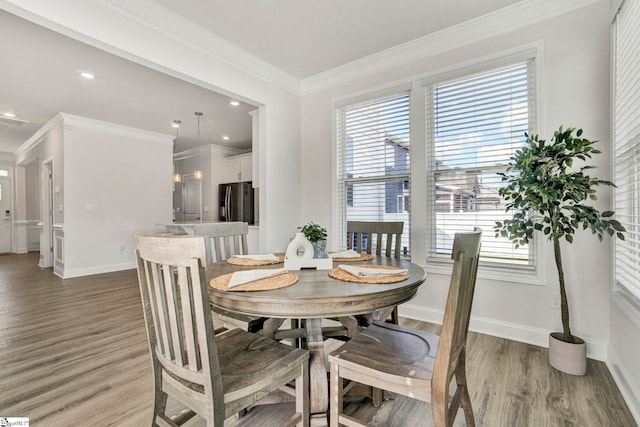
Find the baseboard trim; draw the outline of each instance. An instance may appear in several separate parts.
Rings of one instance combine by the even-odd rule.
[[[548,348],[548,338],[550,331],[525,325],[510,322],[506,322],[472,315],[470,323],[470,330],[476,332],[498,337],[517,341],[542,347]],[[443,316],[443,310],[440,310],[409,304],[400,305],[399,312],[401,316],[432,323],[441,324]],[[590,339],[589,337],[579,336],[587,342],[587,357],[601,361],[607,361],[607,343],[603,341]]]
[[[130,262],[115,264],[100,266],[95,266],[83,268],[75,269],[65,269],[60,276],[64,279],[99,274],[133,269],[137,267],[136,261]]]
[[[632,415],[639,426],[640,424],[640,386],[633,381],[629,381],[632,377],[629,373],[613,348],[609,345],[606,364]]]

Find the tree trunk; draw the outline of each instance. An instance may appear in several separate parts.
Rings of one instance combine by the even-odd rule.
[[[554,248],[554,252],[557,270],[559,278],[560,297],[561,309],[561,316],[563,327],[563,341],[570,343],[574,343],[574,340],[570,330],[569,309],[566,293],[564,275],[560,247],[560,243],[557,237],[553,237]]]

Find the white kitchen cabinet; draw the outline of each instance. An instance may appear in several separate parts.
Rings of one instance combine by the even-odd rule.
[[[226,158],[227,182],[237,182],[252,181],[252,154],[250,153],[228,157]]]

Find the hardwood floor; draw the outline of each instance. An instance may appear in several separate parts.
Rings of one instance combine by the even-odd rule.
[[[150,364],[136,274],[134,270],[63,280],[53,275],[50,269],[39,270],[37,253],[0,256],[0,417],[29,417],[31,426],[148,426],[151,415],[152,389]],[[604,363],[589,359],[587,376],[576,377],[560,373],[547,364],[547,349],[470,332],[468,362],[469,385],[477,425],[491,427],[603,426],[632,427],[636,425]],[[397,427],[431,426],[429,405],[402,398],[386,401],[376,410],[367,399],[352,399],[345,406],[347,412],[367,420],[374,426]],[[248,425],[276,427],[291,405],[283,404],[257,408],[241,419],[229,419],[225,425],[231,427]],[[402,318],[402,323],[415,328],[438,332],[438,326]],[[195,427],[204,426],[200,420],[192,420],[189,425]],[[464,425],[463,417],[459,414],[455,426]]]

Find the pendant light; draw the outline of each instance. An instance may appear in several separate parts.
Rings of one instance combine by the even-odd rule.
[[[173,182],[176,183],[181,183],[182,181],[182,176],[179,172],[178,164],[178,160],[174,157],[174,167]],[[176,158],[179,153],[178,139],[179,133],[179,129],[181,122],[180,120],[174,120],[174,124],[172,126],[176,128],[176,137],[175,141],[176,153]]]
[[[197,119],[197,153],[196,168],[193,175],[195,180],[201,180],[203,177],[203,172],[200,166],[200,120],[203,113],[201,112],[195,112]]]

